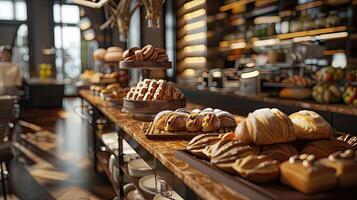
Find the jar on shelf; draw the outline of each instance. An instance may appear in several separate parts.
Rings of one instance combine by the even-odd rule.
[[[326,26],[326,14],[324,13],[318,13],[318,14],[314,21],[315,23],[315,29],[319,29],[327,27]]]
[[[340,17],[338,16],[336,11],[330,11],[329,14],[326,19],[326,27],[335,27],[339,25],[340,23]]]

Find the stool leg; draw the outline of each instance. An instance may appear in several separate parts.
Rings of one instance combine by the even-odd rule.
[[[3,195],[4,200],[8,199],[7,198],[6,192],[5,177],[3,166],[3,165],[2,161],[0,164],[1,176],[2,187],[3,193],[2,191]]]

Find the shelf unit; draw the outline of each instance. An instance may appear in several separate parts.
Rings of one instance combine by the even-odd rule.
[[[292,1],[276,0],[238,0],[234,1],[225,1],[229,3],[221,1],[219,6],[211,5],[211,2],[205,4],[207,23],[205,35],[205,40],[199,42],[205,44],[206,48],[205,54],[201,54],[195,51],[188,54],[183,51],[184,45],[198,45],[198,43],[187,43],[183,44],[178,36],[177,41],[177,60],[179,72],[183,69],[191,67],[202,71],[206,71],[212,68],[233,67],[235,60],[243,56],[247,56],[258,53],[257,50],[267,51],[259,48],[268,46],[280,44],[291,44],[304,41],[317,41],[327,48],[325,55],[329,59],[333,52],[345,52],[350,61],[355,61],[357,57],[356,50],[356,38],[355,27],[357,23],[354,16],[357,10],[356,5],[357,0],[343,0],[337,1],[317,0],[299,5],[297,0]],[[299,16],[302,12],[307,13],[313,11],[316,15],[320,12],[327,13],[331,10],[335,10],[339,12],[342,22],[334,27],[319,28],[280,34],[264,34],[265,36],[255,37],[254,20],[259,17],[278,16],[285,11],[295,12],[296,16],[291,15],[290,19],[299,19]],[[195,63],[190,65],[182,65],[187,58],[193,56],[206,56],[206,60],[202,59],[203,63]],[[177,28],[178,35],[185,34],[183,21]],[[217,61],[209,63],[209,59]],[[184,4],[182,2],[178,8]]]

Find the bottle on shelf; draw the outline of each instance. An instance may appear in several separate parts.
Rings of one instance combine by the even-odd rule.
[[[326,27],[335,27],[339,25],[340,23],[340,18],[337,14],[337,11],[330,11],[329,14],[326,19]]]

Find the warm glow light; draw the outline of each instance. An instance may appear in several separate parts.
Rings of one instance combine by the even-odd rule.
[[[298,42],[311,41],[313,40],[313,37],[309,36],[304,36],[306,37],[301,37],[293,38],[292,41],[296,43]]]
[[[191,77],[195,76],[196,73],[194,69],[185,69],[182,73],[184,76]]]
[[[269,39],[265,40],[260,40],[254,41],[253,45],[256,47],[263,46],[267,46],[279,44],[280,40],[278,39]]]
[[[193,52],[206,51],[207,47],[204,45],[193,45],[191,46],[186,46],[184,49],[185,52],[188,53]]]
[[[184,15],[184,19],[186,20],[190,20],[194,18],[202,16],[206,14],[206,10],[204,9],[200,9],[195,11]]]
[[[184,59],[184,62],[187,64],[204,63],[206,62],[206,58],[204,57],[188,57]]]
[[[338,33],[323,34],[315,37],[317,38],[315,39],[320,40],[327,40],[336,38],[340,38],[347,37],[348,35],[348,33],[346,32],[340,32]]]
[[[220,71],[214,71],[212,74],[212,76],[217,78],[222,77],[222,72]]]
[[[257,24],[263,24],[276,23],[280,22],[281,19],[280,16],[264,16],[262,17],[258,17],[254,19],[254,23]]]
[[[244,42],[239,42],[235,43],[232,43],[230,46],[231,49],[241,49],[246,47],[246,43]]]
[[[192,41],[206,38],[207,34],[203,32],[202,33],[198,33],[187,35],[184,37],[184,40],[187,41]]]
[[[194,0],[192,1],[191,1],[187,3],[184,4],[183,7],[185,10],[188,10],[192,8],[202,4],[206,2],[206,0]]]
[[[259,71],[251,71],[253,72],[249,72],[241,74],[241,78],[246,79],[246,78],[250,78],[254,77],[259,76]]]
[[[205,20],[201,20],[199,21],[185,25],[184,28],[185,31],[188,31],[200,28],[204,28],[206,26],[206,22]]]

